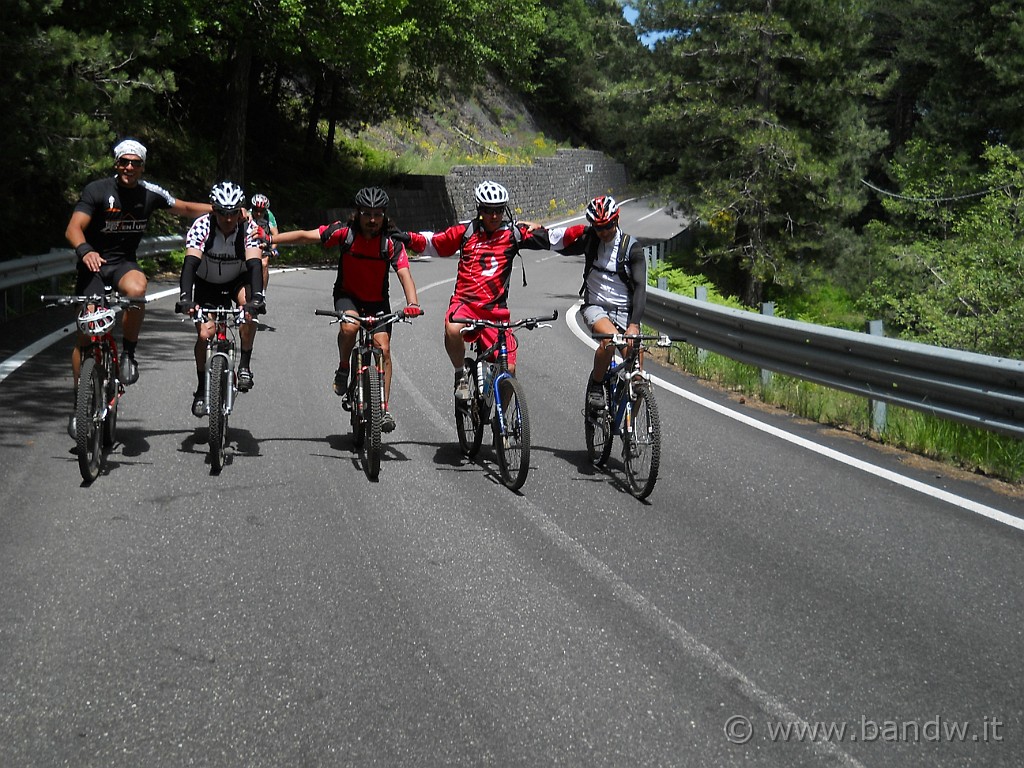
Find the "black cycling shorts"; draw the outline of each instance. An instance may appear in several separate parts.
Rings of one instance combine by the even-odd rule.
[[[237,300],[240,290],[245,289],[246,293],[242,305],[248,297],[249,280],[248,275],[241,275],[233,281],[226,283],[212,283],[197,278],[194,283],[193,294],[194,303],[207,308],[216,307],[231,307]]]
[[[131,261],[103,264],[98,272],[94,272],[87,268],[80,259],[77,265],[77,274],[75,288],[75,295],[89,296],[98,295],[103,295],[107,286],[116,290],[123,277],[132,271],[142,271],[138,263]]]

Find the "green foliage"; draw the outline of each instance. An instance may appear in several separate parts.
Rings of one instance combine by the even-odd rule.
[[[835,258],[821,247],[831,230],[846,227],[862,209],[866,199],[858,181],[883,139],[879,131],[868,124],[865,99],[878,92],[878,67],[862,56],[870,36],[865,2],[778,2],[767,5],[733,0],[642,0],[638,3],[643,30],[673,32],[654,47],[656,70],[652,93],[638,92],[636,108],[643,111],[646,140],[678,158],[676,167],[665,180],[668,190],[722,236],[717,257],[735,262],[748,277],[742,299],[751,306],[760,302],[764,285],[792,286],[801,283],[807,263]]]
[[[980,196],[966,196],[950,201],[946,186],[931,187],[929,198],[902,199],[889,203],[909,225],[902,227],[876,225],[869,230],[880,256],[879,275],[861,301],[866,310],[884,318],[892,329],[912,338],[937,345],[1017,358],[1024,357],[1024,299],[1021,289],[1024,240],[1021,225],[1024,188],[1024,157],[1003,146],[990,146],[982,155],[987,168],[977,181],[990,191]],[[920,195],[928,194],[934,165],[912,161],[894,166],[894,176]],[[919,145],[912,159],[944,154]]]

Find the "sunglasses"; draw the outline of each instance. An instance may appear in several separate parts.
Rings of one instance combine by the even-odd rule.
[[[601,231],[606,231],[611,229],[616,226],[616,222],[612,221],[604,224],[599,225],[594,223],[594,229]]]
[[[361,210],[360,213],[363,217],[370,219],[383,218],[384,214],[382,211],[365,210]]]
[[[499,215],[504,213],[504,208],[500,207],[480,207],[479,210],[480,214],[485,215]]]
[[[237,208],[228,209],[215,207],[213,210],[218,215],[225,217],[231,217],[239,214],[241,209]]]
[[[116,162],[117,166],[122,168],[133,167],[141,167],[144,165],[144,161],[140,159],[119,158]]]

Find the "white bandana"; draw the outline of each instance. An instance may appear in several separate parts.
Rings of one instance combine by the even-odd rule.
[[[145,146],[139,142],[133,139],[126,139],[118,143],[114,148],[114,156],[115,160],[120,158],[125,155],[131,154],[138,155],[144,163],[146,160],[147,150]]]

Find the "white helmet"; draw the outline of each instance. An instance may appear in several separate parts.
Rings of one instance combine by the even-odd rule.
[[[96,336],[107,332],[113,327],[115,320],[115,313],[114,309],[107,307],[98,307],[92,311],[82,311],[77,318],[77,325],[80,332],[84,335]]]
[[[509,204],[509,195],[508,191],[504,186],[492,181],[484,181],[477,186],[474,192],[476,201],[478,206],[497,206]]]
[[[209,198],[212,205],[215,209],[235,210],[241,207],[245,198],[245,194],[243,190],[240,186],[229,181],[223,181],[216,184],[211,188]]]

